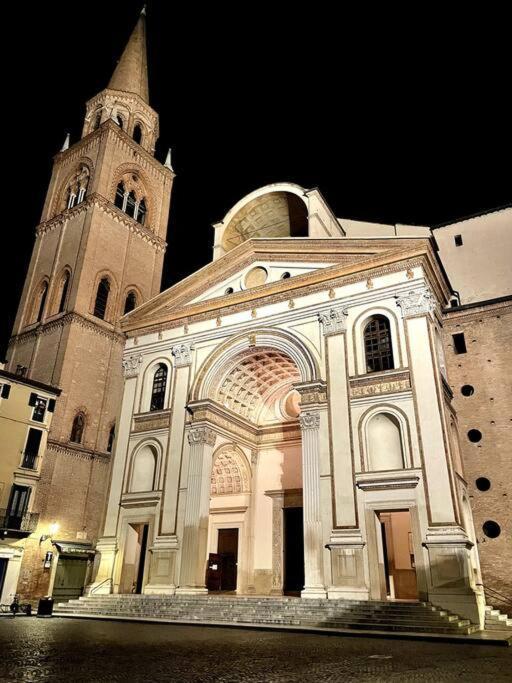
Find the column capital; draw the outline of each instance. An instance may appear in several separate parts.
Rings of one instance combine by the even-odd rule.
[[[318,313],[318,318],[323,328],[323,332],[324,336],[338,334],[346,332],[346,319],[348,315],[348,309],[341,307],[334,307],[326,311]]]
[[[426,315],[429,313],[433,313],[437,306],[437,301],[429,286],[422,286],[407,291],[395,296],[396,302],[400,308],[404,319],[415,316]]]
[[[134,354],[122,359],[122,364],[125,378],[136,377],[139,373],[143,358],[142,353],[137,353],[139,354]]]
[[[189,366],[192,361],[191,357],[191,353],[195,346],[191,343],[182,343],[172,347],[171,352],[175,359],[175,367],[179,368]]]
[[[312,404],[316,404],[325,403],[327,400],[327,385],[325,381],[321,380],[315,380],[311,381],[294,384],[294,388],[300,393],[302,407]]]
[[[320,426],[320,415],[318,412],[308,411],[304,411],[299,415],[299,419],[300,425],[302,431],[311,430],[318,430]]]
[[[190,429],[188,435],[188,439],[191,446],[195,444],[206,444],[213,447],[215,444],[217,435],[213,430],[207,427],[194,427]]]

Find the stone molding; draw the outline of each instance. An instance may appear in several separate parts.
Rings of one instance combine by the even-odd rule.
[[[60,327],[70,324],[77,324],[84,328],[92,331],[113,341],[125,344],[126,337],[124,333],[109,329],[105,329],[102,325],[86,318],[75,312],[70,312],[56,319],[41,323],[36,327],[14,336],[9,340],[9,345],[16,343],[22,343],[27,340],[35,338],[40,335],[47,334]],[[103,321],[102,324],[108,324]]]
[[[349,381],[351,398],[359,398],[369,396],[407,391],[411,391],[410,371],[402,371],[383,375],[376,375],[372,374],[358,378],[351,378]]]
[[[321,380],[314,381],[294,384],[294,388],[297,390],[301,397],[301,406],[306,406],[312,404],[327,403],[327,385],[325,381]]]
[[[173,346],[171,349],[171,352],[175,359],[175,368],[185,367],[191,365],[192,359],[191,357],[194,347],[193,343],[184,343]]]
[[[63,443],[54,440],[48,439],[47,444],[47,450],[52,451],[59,455],[66,455],[82,459],[89,460],[96,459],[109,464],[111,457],[111,453],[100,452],[73,444]]]
[[[416,316],[426,315],[435,311],[437,307],[437,300],[429,287],[424,286],[418,288],[412,289],[402,294],[395,295],[396,303],[400,308],[404,319]]]
[[[299,417],[300,426],[302,431],[311,430],[318,430],[320,426],[320,416],[318,412],[305,411],[301,413]]]
[[[320,312],[317,317],[322,325],[324,336],[328,336],[341,333],[346,332],[346,319],[348,315],[348,311],[346,308],[338,307],[334,307],[325,312]]]
[[[213,430],[207,427],[194,427],[189,430],[188,437],[189,443],[191,446],[199,444],[205,444],[213,447],[216,441],[217,435]]]
[[[38,225],[36,229],[36,236],[43,235],[54,230],[62,225],[71,218],[78,215],[93,206],[98,207],[115,220],[127,227],[130,231],[155,247],[157,251],[165,252],[167,246],[166,242],[156,235],[153,231],[137,222],[119,209],[111,202],[98,193],[92,193],[85,197],[84,201],[71,209],[67,209],[57,216]]]
[[[126,379],[138,376],[143,359],[142,353],[138,353],[140,354],[131,355],[126,358],[122,359],[122,364],[124,372],[124,375]]]

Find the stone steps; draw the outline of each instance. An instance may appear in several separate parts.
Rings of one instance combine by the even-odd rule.
[[[486,606],[485,611],[485,630],[508,631],[512,632],[512,618],[491,606]]]
[[[58,604],[54,613],[58,616],[79,616],[161,620],[188,623],[224,623],[229,624],[290,626],[310,628],[325,628],[343,630],[363,630],[387,632],[417,632],[429,634],[449,634],[468,635],[479,630],[477,626],[445,610],[439,609],[429,603],[420,603],[349,600],[304,599],[287,597],[268,597],[225,595],[190,596],[138,595],[104,595],[85,597]]]

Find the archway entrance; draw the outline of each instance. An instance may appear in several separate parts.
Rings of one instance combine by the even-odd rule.
[[[232,426],[231,433],[217,436],[217,446],[212,459],[210,511],[209,519],[207,585],[209,590],[264,594],[290,592],[299,594],[304,585],[304,547],[302,517],[302,464],[299,396],[293,385],[302,379],[295,362],[283,351],[265,345],[244,350],[222,365],[210,383],[209,397],[216,409],[222,411],[224,425]],[[283,502],[289,490],[296,492],[301,501],[293,508]]]

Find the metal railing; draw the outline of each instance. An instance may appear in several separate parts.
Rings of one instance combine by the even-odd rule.
[[[512,607],[512,596],[508,596],[508,597],[489,587],[484,585],[484,589],[486,600],[495,603],[499,603],[498,607],[503,607],[508,608],[509,611]]]
[[[0,529],[26,532],[31,533],[36,529],[39,518],[39,513],[26,512],[20,515],[17,511],[6,509],[0,509]]]

